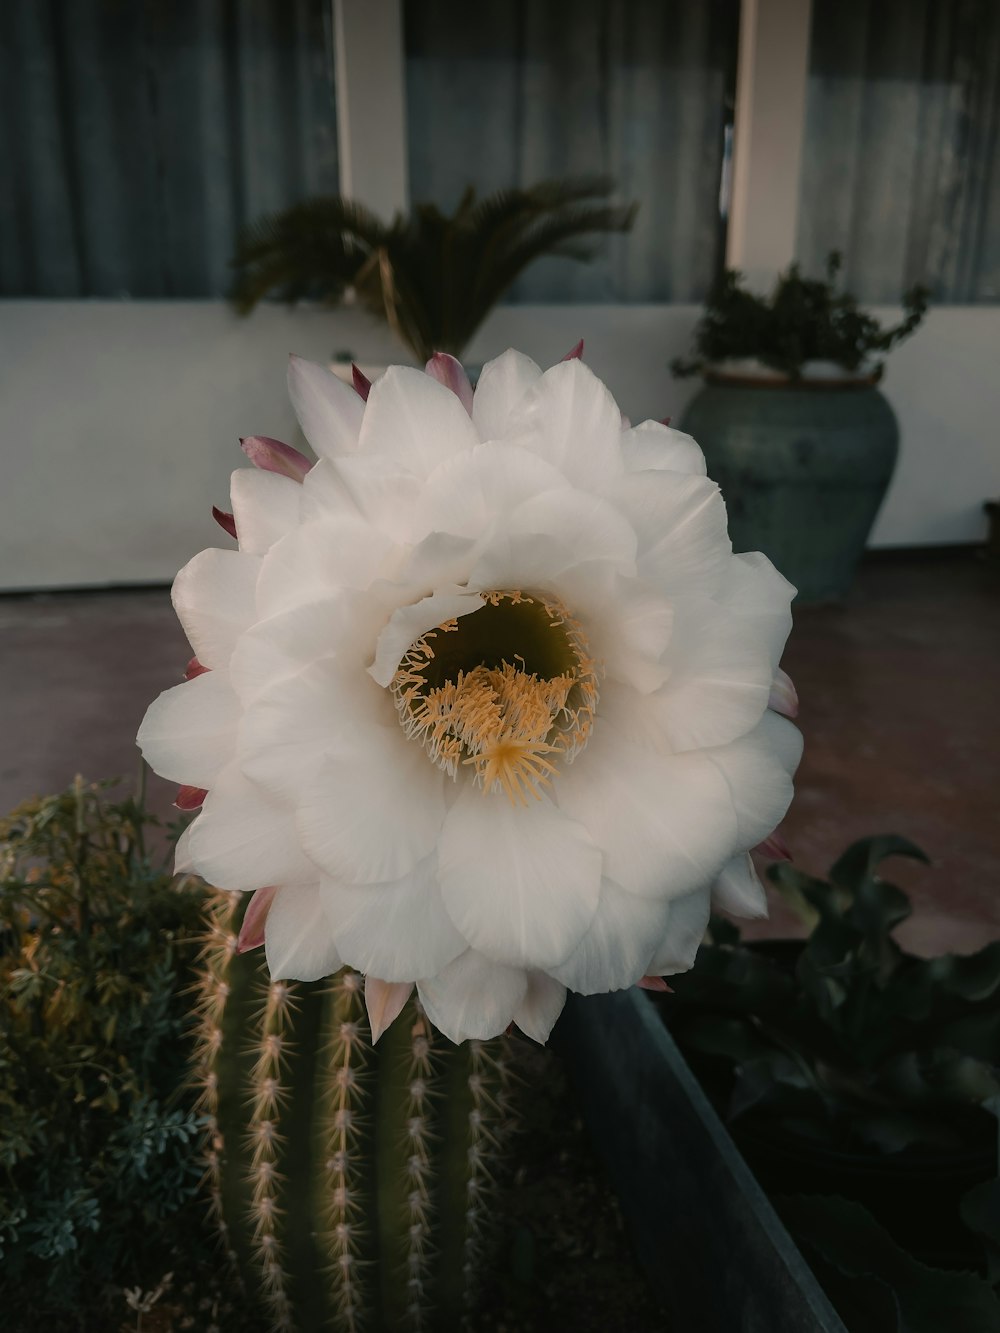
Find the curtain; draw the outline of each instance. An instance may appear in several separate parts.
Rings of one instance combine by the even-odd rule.
[[[726,124],[730,118],[738,32],[739,0],[478,0],[409,0],[405,5],[406,83],[411,198],[450,209],[470,183],[480,192],[558,177],[601,173],[615,178],[618,200],[639,200],[640,209],[631,234],[598,241],[596,261],[586,266],[555,257],[537,262],[517,284],[509,299],[528,301],[699,301],[713,280],[724,252],[719,197]]]
[[[831,248],[845,253],[845,282],[862,300],[893,303],[913,282],[926,282],[937,302],[1000,302],[1000,5],[994,0],[814,0],[811,64],[808,86],[798,250],[805,267],[818,270]]]
[[[0,215],[0,292],[6,295],[64,297],[203,297],[224,295],[229,283],[228,263],[239,228],[263,212],[286,206],[307,194],[338,189],[329,0],[3,0],[0,4],[0,172],[7,194]]]

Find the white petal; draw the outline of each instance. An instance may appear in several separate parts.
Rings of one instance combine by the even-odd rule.
[[[706,472],[704,453],[691,436],[655,421],[648,420],[622,433],[621,447],[627,471],[662,470],[705,476]]]
[[[393,459],[388,459],[382,454],[359,454],[342,458],[334,465],[339,479],[356,510],[381,531],[398,541],[408,532],[413,508],[421,492],[420,480]]]
[[[601,881],[601,856],[583,827],[566,817],[546,799],[532,800],[525,806],[515,806],[502,794],[486,793],[467,783],[448,813],[439,841],[441,895],[452,920],[469,943],[489,958],[509,965],[546,968],[565,960],[584,936],[596,912]]]
[[[706,597],[676,597],[671,643],[663,661],[671,673],[665,686],[650,697],[656,712],[656,722],[675,751],[722,745],[754,728],[766,709],[772,681],[771,646],[765,633],[755,632],[746,619]]]
[[[296,356],[290,356],[288,370],[288,389],[290,398],[304,435],[319,458],[336,458],[356,449],[365,412],[365,404],[358,394],[327,369]]]
[[[513,1019],[522,1032],[540,1044],[545,1043],[564,1006],[566,995],[566,987],[544,973],[530,970],[527,975],[527,991],[523,1000],[514,1012]]]
[[[627,891],[656,898],[672,898],[710,884],[737,847],[737,827],[728,784],[720,769],[701,754],[665,755],[631,744],[616,734],[604,719],[598,716],[586,749],[556,778],[555,795],[560,808],[584,826],[605,855],[605,874]]]
[[[582,994],[603,993],[632,986],[646,973],[649,962],[665,931],[670,904],[658,900],[627,893],[612,881],[604,879],[597,913],[581,943],[566,962],[551,969],[552,974],[572,990]]]
[[[402,879],[434,850],[444,816],[444,773],[435,766],[420,745],[406,739],[400,728],[370,727],[353,729],[345,722],[334,748],[300,803],[297,821],[304,849],[331,878],[349,883],[376,884]]]
[[[359,441],[359,453],[375,455],[388,465],[424,478],[450,457],[477,444],[480,437],[459,399],[450,391],[422,372],[408,367],[392,366],[373,385],[369,395]]]
[[[437,879],[437,857],[432,855],[417,865],[411,873],[392,883],[353,885],[324,878],[321,889],[330,925],[342,956],[354,967],[392,982],[411,980],[435,975],[469,946],[454,926],[442,902]]]
[[[503,966],[470,949],[458,957],[435,977],[417,982],[418,995],[430,1021],[455,1044],[470,1039],[485,1040],[504,1033],[527,992],[527,977],[523,969]]]
[[[219,774],[191,828],[189,851],[192,867],[209,883],[221,888],[251,890],[274,884],[301,884],[317,878],[317,869],[304,854],[290,813],[244,777],[236,765],[231,765]]]
[[[401,607],[393,613],[378,638],[374,660],[370,674],[379,685],[388,687],[402,658],[412,644],[430,630],[447,621],[482,609],[484,604],[477,593],[449,593],[435,593],[411,605]]]
[[[258,622],[241,637],[230,660],[229,673],[234,687],[245,706],[272,682],[296,673],[318,660],[335,655],[365,671],[372,657],[377,636],[388,614],[376,598],[350,589],[343,589],[333,596],[317,602],[309,602]]]
[[[209,789],[220,770],[233,756],[239,712],[239,702],[224,672],[209,671],[164,692],[149,705],[137,736],[137,743],[145,759],[160,776],[179,783]]]
[[[240,723],[237,752],[244,775],[292,809],[298,805],[329,755],[341,751],[340,734],[347,718],[351,725],[390,726],[399,729],[391,699],[363,670],[342,664],[336,658],[320,661],[270,684],[248,705]]]
[[[334,945],[316,884],[282,886],[277,889],[269,909],[265,925],[265,953],[271,978],[275,980],[284,978],[305,981],[314,981],[337,972],[343,965]]]
[[[489,532],[499,522],[503,522],[523,502],[541,493],[570,486],[563,474],[536,454],[513,443],[485,443],[451,458],[432,473],[414,506],[411,522],[411,538],[415,540],[434,531],[477,537]]]
[[[190,846],[192,825],[188,825],[182,832],[175,845],[174,868],[174,873],[178,875],[195,873],[191,858]]]
[[[662,661],[671,640],[674,615],[671,603],[637,580],[616,576],[611,596],[590,607],[587,592],[575,602],[573,610],[585,628],[591,654],[603,665],[607,680],[626,683],[642,693],[651,692],[664,684],[669,674]]]
[[[377,578],[390,576],[395,570],[396,549],[389,538],[362,518],[352,519],[345,518],[335,523],[319,519],[304,523],[274,545],[263,559],[257,590],[257,607],[260,618],[275,615],[307,602],[317,601],[334,595],[343,588],[366,588]]]
[[[638,573],[661,593],[715,593],[730,567],[731,553],[725,506],[717,485],[706,477],[654,470],[627,474],[606,487],[604,494],[625,514],[638,536]]]
[[[514,350],[510,349],[484,366],[477,383],[473,401],[473,420],[483,440],[498,440],[509,434],[512,416],[529,390],[539,379],[542,373],[538,365],[528,357]]]
[[[369,974],[365,979],[365,1001],[369,1022],[372,1045],[376,1044],[380,1037],[402,1012],[414,989],[413,982],[391,983]]]
[[[692,893],[671,902],[666,933],[648,967],[648,974],[654,976],[672,975],[690,969],[705,935],[711,910],[710,894],[707,889]]]
[[[763,553],[753,552],[733,555],[717,599],[751,624],[754,635],[762,637],[768,645],[773,669],[777,669],[792,624],[791,603],[796,590],[774,567]]]
[[[172,587],[172,603],[195,654],[203,666],[212,669],[223,668],[227,665],[237,638],[257,619],[255,592],[261,565],[261,558],[236,551],[209,549],[198,554],[177,574]]]
[[[483,590],[517,588],[526,591],[550,591],[563,599],[572,609],[580,599],[592,595],[594,582],[611,584],[617,574],[633,574],[637,538],[629,523],[615,508],[589,493],[573,489],[561,489],[543,493],[520,505],[486,542],[469,575],[469,586]]]
[[[726,746],[705,751],[705,759],[717,768],[727,781],[738,822],[737,846],[742,850],[755,846],[774,830],[786,813],[793,794],[792,778],[800,758],[802,747],[802,734],[787,720],[771,712],[766,712],[752,732]]]
[[[525,397],[515,415],[516,438],[519,443],[546,459],[576,485],[586,489],[595,488],[608,482],[623,471],[621,448],[621,413],[610,392],[582,361],[575,359],[559,363],[545,372]]]
[[[768,914],[766,894],[748,853],[741,853],[725,866],[712,888],[712,899],[714,905],[736,916],[752,918],[765,918]]]
[[[247,468],[233,472],[231,482],[231,499],[238,537],[240,551],[252,555],[262,555],[276,542],[298,524],[303,490],[302,484],[280,474]]]

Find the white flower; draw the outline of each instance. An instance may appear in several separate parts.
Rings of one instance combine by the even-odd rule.
[[[453,1040],[495,1035],[512,1023],[544,1041],[570,989],[592,994],[690,967],[708,918],[711,889],[728,911],[762,915],[765,899],[746,852],[773,831],[788,806],[801,743],[797,730],[767,705],[792,712],[793,691],[777,665],[789,629],[792,589],[762,555],[732,555],[723,502],[692,439],[653,421],[629,429],[609,392],[577,358],[542,371],[513,350],[486,365],[474,396],[457,362],[437,356],[426,373],[396,366],[359,394],[320,367],[292,358],[289,379],[292,401],[318,464],[272,440],[243,441],[258,469],[234,472],[231,503],[240,550],[204,550],[177,575],[173,602],[197,656],[189,679],[151,704],[138,739],[154,770],[184,785],[180,803],[201,808],[179,850],[179,862],[220,886],[256,891],[241,943],[264,942],[271,975],[314,980],[348,963],[366,974],[375,1028],[392,1020],[414,981],[428,1017]]]

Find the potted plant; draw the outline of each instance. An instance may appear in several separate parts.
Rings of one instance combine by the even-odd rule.
[[[832,252],[823,279],[805,279],[793,263],[767,298],[746,290],[740,273],[727,269],[710,294],[706,311],[694,334],[695,357],[671,362],[674,375],[702,374],[707,382],[685,411],[680,425],[698,440],[727,501],[735,550],[762,549],[798,589],[800,604],[844,597],[890,481],[898,452],[898,426],[891,408],[877,387],[888,351],[917,329],[927,308],[927,291],[916,286],[903,296],[904,318],[886,329],[835,284],[842,259]]]
[[[470,186],[450,216],[431,203],[418,203],[409,215],[399,214],[388,224],[359,203],[335,195],[306,200],[283,212],[264,217],[244,231],[233,261],[236,272],[231,298],[244,315],[268,295],[292,303],[308,298],[334,306],[353,299],[386,324],[421,364],[439,351],[458,357],[497,301],[531,262],[547,254],[589,259],[582,237],[630,230],[638,206],[607,203],[613,182],[603,178],[541,182],[531,187],[501,190],[480,199]]]
[[[844,1277],[865,1277],[891,1289],[904,1310],[917,1285],[933,1283],[932,1270],[965,1269],[967,1307],[1000,1318],[1000,1301],[984,1279],[998,1276],[988,1234],[998,1232],[997,1114],[1000,1109],[1000,940],[969,956],[914,957],[898,946],[892,932],[911,912],[907,895],[879,877],[879,864],[891,854],[926,859],[916,846],[900,838],[878,836],[855,844],[836,862],[826,883],[784,862],[770,867],[769,877],[812,926],[807,940],[743,943],[734,924],[715,918],[692,973],[672,979],[674,994],[657,996],[662,1017],[729,1127],[740,1151],[797,1236],[819,1252],[821,1272],[834,1271],[837,1303]],[[873,1269],[861,1274],[849,1246],[868,1236]],[[953,1287],[955,1275],[946,1273],[939,1281]]]

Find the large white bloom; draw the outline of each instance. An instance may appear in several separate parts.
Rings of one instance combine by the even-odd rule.
[[[790,625],[791,588],[762,555],[732,555],[723,501],[692,438],[654,422],[629,428],[609,392],[577,358],[542,371],[513,350],[486,365],[474,395],[455,361],[438,356],[425,372],[394,366],[363,396],[317,366],[292,358],[289,380],[295,410],[319,463],[265,438],[243,442],[257,468],[233,473],[232,505],[239,550],[204,550],[177,575],[172,598],[198,660],[191,677],[151,704],[138,740],[155,771],[184,785],[181,804],[202,807],[179,848],[179,861],[216,885],[254,891],[243,943],[263,938],[272,975],[314,980],[348,963],[366,974],[375,1028],[392,1018],[414,982],[429,1018],[453,1040],[496,1035],[512,1022],[544,1041],[570,989],[590,994],[690,967],[707,920],[712,889],[725,909],[760,915],[764,897],[746,852],[772,832],[788,806],[801,743],[797,730],[776,712],[789,688],[777,665]]]

